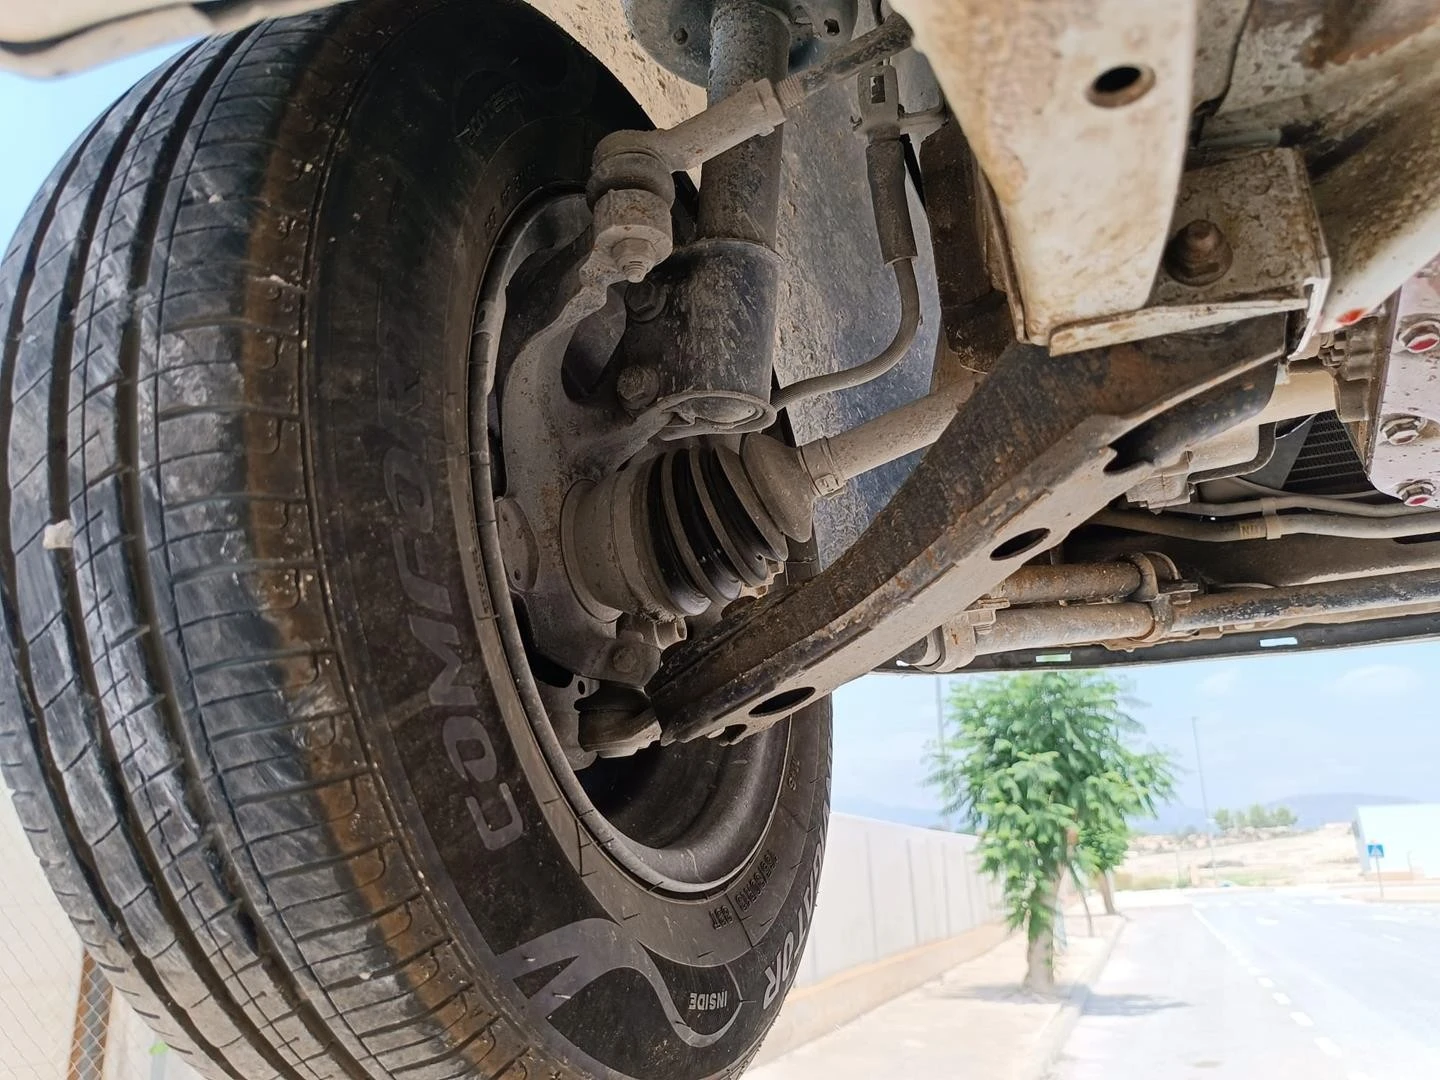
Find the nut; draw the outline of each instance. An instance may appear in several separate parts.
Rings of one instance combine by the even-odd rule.
[[[1425,423],[1423,418],[1411,415],[1400,415],[1387,418],[1381,424],[1381,434],[1385,441],[1391,445],[1400,446],[1407,445],[1416,441],[1421,437]]]
[[[628,410],[638,412],[653,403],[659,393],[659,377],[654,368],[647,365],[633,365],[623,369],[618,375],[616,383],[616,393],[623,406]]]
[[[650,240],[643,237],[626,237],[615,243],[610,250],[610,256],[628,282],[635,283],[643,281],[649,271],[658,261],[655,245]]]
[[[1409,480],[1397,490],[1397,495],[1407,506],[1416,507],[1422,507],[1435,505],[1436,486],[1431,480]]]
[[[1204,219],[1196,219],[1188,223],[1177,232],[1167,246],[1164,258],[1165,270],[1177,281],[1188,286],[1204,286],[1219,280],[1228,272],[1233,262],[1233,252],[1225,235],[1215,223]]]
[[[673,246],[669,201],[649,191],[637,189],[620,189],[605,192],[595,203],[592,224],[596,251],[611,260],[627,280],[634,282],[642,280],[652,267],[669,257]]]
[[[626,291],[625,302],[631,318],[634,322],[648,322],[659,316],[664,311],[669,289],[649,279],[631,284]]]

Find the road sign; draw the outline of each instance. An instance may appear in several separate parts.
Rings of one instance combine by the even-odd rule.
[[[1379,843],[1367,843],[1367,857],[1371,859],[1383,859],[1385,856],[1385,849],[1383,844]]]

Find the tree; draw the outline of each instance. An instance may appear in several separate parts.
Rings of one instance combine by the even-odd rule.
[[[1277,806],[1270,812],[1270,822],[1272,826],[1290,828],[1297,824],[1297,815],[1287,806]]]
[[[1224,808],[1220,808],[1215,811],[1214,818],[1215,825],[1223,832],[1230,832],[1235,826],[1235,820],[1230,810]]]
[[[1257,803],[1252,805],[1246,813],[1246,823],[1253,828],[1263,828],[1269,826],[1269,814],[1263,805]]]
[[[1081,827],[1075,861],[1077,868],[1094,876],[1099,886],[1106,914],[1116,914],[1110,875],[1123,861],[1129,847],[1131,831],[1122,821],[1119,827],[1090,825]]]
[[[1067,871],[1093,872],[1117,866],[1125,851],[1118,838],[1128,838],[1127,817],[1154,813],[1156,801],[1171,794],[1174,773],[1167,755],[1133,749],[1129,742],[1140,727],[1122,708],[1124,685],[1097,672],[1045,672],[977,679],[952,687],[943,740],[931,749],[929,782],[939,789],[947,815],[957,815],[978,832],[982,869],[1000,879],[1011,928],[1025,928],[1028,941],[1026,987],[1044,992],[1054,988],[1054,913],[1060,882]]]

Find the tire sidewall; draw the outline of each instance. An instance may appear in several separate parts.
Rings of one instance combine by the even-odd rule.
[[[537,742],[502,627],[507,603],[484,582],[477,516],[487,514],[486,493],[474,491],[470,464],[486,448],[469,446],[464,404],[474,381],[488,375],[469,364],[471,328],[488,255],[516,213],[541,193],[582,188],[595,141],[612,129],[645,124],[638,109],[600,65],[533,12],[516,5],[437,4],[387,44],[349,105],[312,225],[309,409],[313,410],[311,457],[328,595],[340,630],[338,661],[424,881],[455,930],[478,980],[557,1058],[588,1074],[691,1080],[722,1074],[749,1056],[783,999],[810,925],[823,843],[828,790],[829,708],[817,705],[789,727],[780,799],[752,859],[721,893],[689,901],[655,894],[617,865],[598,845],[558,788]]]

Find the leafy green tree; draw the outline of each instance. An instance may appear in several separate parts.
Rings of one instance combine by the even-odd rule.
[[[1246,813],[1246,823],[1253,828],[1264,828],[1269,826],[1269,813],[1263,805],[1257,803],[1252,805]]]
[[[1116,914],[1110,875],[1122,864],[1129,847],[1132,831],[1122,822],[1119,827],[1091,825],[1081,827],[1074,862],[1077,871],[1095,879],[1099,886],[1106,913]]]
[[[1214,818],[1215,825],[1223,832],[1230,832],[1235,826],[1235,820],[1230,810],[1224,808],[1220,808],[1215,811]]]
[[[1060,882],[1067,871],[1093,872],[1116,865],[1125,853],[1119,838],[1128,838],[1127,817],[1154,813],[1156,802],[1171,794],[1173,771],[1167,755],[1129,745],[1140,727],[1123,709],[1124,685],[1097,672],[1044,672],[968,680],[951,688],[944,739],[929,752],[930,783],[939,789],[947,815],[957,815],[979,833],[982,868],[1000,879],[1011,928],[1025,928],[1028,941],[1026,987],[1043,991],[1054,989],[1054,913]]]
[[[1297,824],[1298,819],[1295,813],[1288,806],[1277,806],[1270,812],[1270,821],[1272,826],[1290,828]]]

